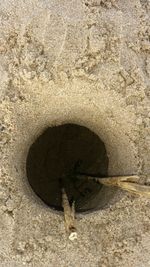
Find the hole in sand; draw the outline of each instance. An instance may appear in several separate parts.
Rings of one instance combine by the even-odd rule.
[[[36,141],[31,146],[27,158],[27,174],[28,180],[34,192],[49,206],[57,210],[62,210],[61,199],[61,187],[60,180],[62,181],[70,202],[75,201],[76,212],[85,211],[95,209],[102,205],[103,206],[107,200],[105,190],[102,190],[104,186],[98,184],[94,181],[88,181],[85,179],[82,180],[77,178],[77,174],[87,174],[102,177],[107,176],[108,164],[108,158],[106,152],[105,146],[101,139],[93,132],[87,128],[76,124],[65,124],[47,128],[42,135],[38,137]]]

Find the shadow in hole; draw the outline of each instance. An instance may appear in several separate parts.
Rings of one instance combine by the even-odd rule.
[[[77,179],[77,174],[80,173],[90,174],[94,176],[105,177],[107,176],[108,166],[108,159],[104,143],[102,141],[96,134],[87,128],[76,124],[65,124],[58,126],[50,127],[40,136],[37,139],[30,147],[26,164],[28,180],[34,192],[49,206],[58,210],[62,210],[61,199],[61,193],[60,178],[62,181],[70,202],[75,201],[76,211],[85,211],[98,208],[105,205],[107,201],[108,189],[105,190],[106,187],[96,183],[95,181],[90,181]]]

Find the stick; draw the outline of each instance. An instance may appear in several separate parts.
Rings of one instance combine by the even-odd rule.
[[[109,186],[115,186],[127,191],[134,194],[142,195],[146,197],[150,198],[150,186],[146,185],[139,184],[140,177],[135,175],[131,176],[124,176],[110,177],[104,178],[88,176],[83,175],[79,175],[78,178],[85,178],[85,177],[89,180],[93,180],[104,185]]]
[[[77,239],[77,233],[75,225],[75,205],[74,201],[71,208],[69,202],[65,189],[63,187],[62,189],[62,206],[64,210],[64,215],[66,231],[69,233],[69,238],[72,242],[75,239]]]

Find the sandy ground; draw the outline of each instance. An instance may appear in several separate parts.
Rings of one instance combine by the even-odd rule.
[[[106,209],[87,214],[77,215],[78,240],[72,243],[66,236],[62,214],[54,212],[42,203],[32,191],[28,184],[26,174],[26,159],[29,147],[46,127],[67,122],[75,123],[86,126],[99,135],[106,145],[109,161],[109,175],[139,174],[144,181],[150,182],[148,175],[150,171],[148,160],[150,154],[149,123],[150,111],[148,111],[150,90],[150,34],[149,19],[150,5],[148,0],[56,0],[0,0],[0,79],[1,121],[0,125],[1,137],[0,224],[0,266],[11,267],[31,266],[48,267],[54,266],[73,267],[83,266],[88,267],[146,267],[150,266],[150,201],[144,198],[136,198],[120,191],[117,192],[115,201]]]

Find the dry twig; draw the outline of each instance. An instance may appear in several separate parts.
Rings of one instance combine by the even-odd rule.
[[[82,175],[77,176],[80,178],[85,178],[85,177],[89,180],[93,180],[104,185],[109,186],[115,186],[127,191],[134,194],[141,195],[142,195],[149,198],[150,196],[150,186],[146,185],[143,185],[139,183],[140,177],[138,176],[132,175],[134,176],[126,176],[110,177],[104,178],[88,176]]]
[[[75,239],[77,239],[77,233],[75,225],[75,203],[73,202],[72,206],[70,206],[68,198],[66,192],[64,188],[62,188],[62,206],[64,210],[64,215],[66,231],[69,233],[69,238],[72,242]]]

